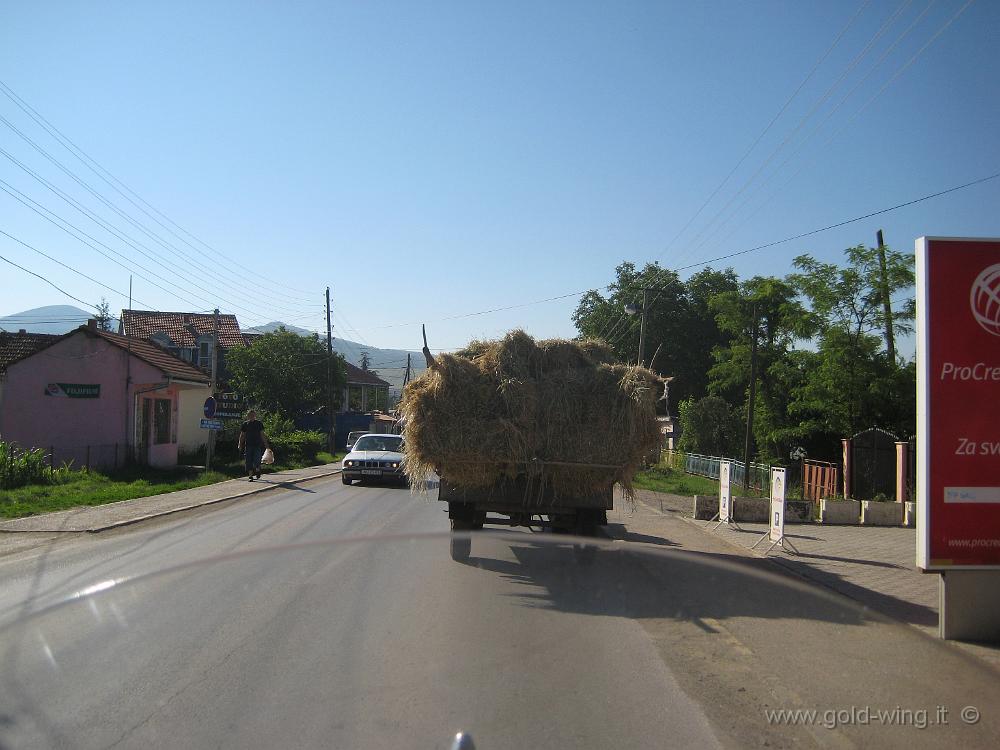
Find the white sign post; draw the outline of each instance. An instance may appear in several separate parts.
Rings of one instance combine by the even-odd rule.
[[[798,552],[784,534],[785,488],[786,468],[771,468],[771,489],[768,533],[764,535],[751,547],[755,548],[766,539],[771,541],[771,545],[765,550],[765,554],[775,547],[780,545],[784,549],[789,549],[794,552]]]
[[[731,469],[732,463],[729,461],[720,461],[720,470],[719,510],[716,517],[718,521],[713,528],[713,530],[717,529],[724,524],[738,528],[733,514],[732,505],[731,482]]]

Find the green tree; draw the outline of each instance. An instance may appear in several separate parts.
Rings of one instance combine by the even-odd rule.
[[[787,278],[808,301],[820,325],[815,365],[801,384],[792,391],[791,412],[807,418],[819,430],[839,438],[873,426],[881,427],[900,435],[911,434],[915,419],[915,368],[890,361],[882,338],[885,330],[884,293],[894,297],[914,285],[913,256],[886,249],[886,272],[884,284],[877,249],[859,245],[845,250],[847,263],[844,267],[820,262],[808,255],[799,256],[793,263],[799,271]],[[898,305],[892,317],[895,335],[911,332],[915,311],[914,299],[910,297]]]
[[[792,263],[800,272],[789,275],[788,280],[809,302],[813,313],[819,319],[822,332],[836,329],[848,337],[841,342],[860,351],[865,347],[861,340],[867,334],[883,335],[886,327],[884,304],[885,294],[891,299],[914,286],[914,258],[912,254],[904,254],[885,247],[886,270],[884,284],[877,249],[859,245],[844,250],[847,262],[843,268],[831,263],[821,263],[808,254],[798,256]],[[915,317],[915,301],[910,295],[902,301],[892,315],[894,336],[912,333],[912,323]]]
[[[681,429],[680,450],[703,454],[729,457],[742,456],[744,424],[740,410],[735,409],[723,399],[717,396],[708,396],[697,400],[689,399],[679,404],[679,420]]]
[[[256,338],[250,346],[233,348],[227,351],[226,361],[231,387],[245,397],[249,404],[259,409],[292,419],[327,404],[327,349],[316,335],[304,337],[287,331],[283,328]],[[343,358],[334,353],[331,363],[334,403],[338,404],[346,379],[346,371]]]
[[[95,306],[95,320],[99,330],[107,331],[111,331],[111,325],[112,317],[109,302],[102,296],[100,303]]]
[[[796,342],[810,339],[817,329],[817,319],[798,301],[795,288],[779,278],[758,276],[743,282],[737,291],[720,293],[712,297],[710,305],[720,329],[731,336],[728,346],[716,346],[714,353],[715,363],[709,371],[709,392],[741,406],[744,420],[748,409],[750,373],[754,334],[756,330],[757,350],[754,437],[760,455],[774,458],[785,454],[788,443],[801,441],[800,425],[788,413],[789,392],[802,380],[810,360],[795,350]]]
[[[644,287],[652,290],[647,293],[647,315],[644,357],[648,365],[662,375],[675,377],[670,387],[671,401],[677,403],[689,398],[700,398],[706,394],[712,348],[729,339],[719,329],[709,303],[712,296],[738,287],[735,275],[731,270],[715,271],[706,268],[683,283],[675,272],[648,263],[640,272],[633,263],[623,262],[616,270],[616,279],[605,291],[591,290],[583,296],[572,318],[582,337],[606,338],[622,362],[635,362],[638,357],[641,315],[628,316],[624,311],[627,303],[641,307]],[[660,355],[650,362],[659,347]]]

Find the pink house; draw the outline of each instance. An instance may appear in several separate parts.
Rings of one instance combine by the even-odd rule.
[[[182,391],[210,395],[208,375],[149,341],[98,330],[92,320],[88,325],[61,336],[12,361],[0,365],[0,439],[27,447],[36,447],[52,452],[56,466],[71,459],[76,466],[119,466],[129,458],[158,468],[177,465],[178,405]]]

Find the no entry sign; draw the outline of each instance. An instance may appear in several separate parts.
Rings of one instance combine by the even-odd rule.
[[[918,428],[917,465],[917,566],[924,570],[945,570],[965,568],[1000,568],[1000,240],[941,238],[924,237],[916,241]]]

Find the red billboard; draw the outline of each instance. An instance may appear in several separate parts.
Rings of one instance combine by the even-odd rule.
[[[924,570],[1000,567],[1000,239],[924,238],[916,242],[918,426],[917,464],[917,566]]]

